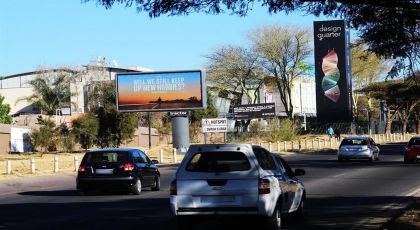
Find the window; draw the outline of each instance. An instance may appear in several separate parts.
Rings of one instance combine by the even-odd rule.
[[[420,145],[420,138],[414,138],[410,139],[410,140],[408,144],[408,146],[411,146],[416,145],[416,146]]]
[[[248,159],[244,153],[240,152],[201,152],[195,153],[187,165],[186,170],[194,172],[225,172],[242,171],[246,171],[250,169],[250,164]]]
[[[281,161],[283,168],[284,166],[285,171],[285,175],[289,176],[293,176],[294,174],[292,169],[291,168],[283,158],[279,157],[278,159]]]
[[[140,151],[140,153],[139,151],[140,157],[142,162],[140,163],[150,163],[151,161],[147,156],[145,153]]]
[[[94,152],[89,154],[88,153],[87,162],[90,163],[94,163],[92,164],[99,163],[107,162],[112,163],[124,163],[128,161],[129,152]]]
[[[276,168],[275,162],[274,161],[271,155],[271,153],[266,150],[262,148],[256,147],[254,147],[253,150],[257,159],[258,162],[261,168],[265,170],[275,170]]]
[[[367,139],[344,139],[341,144],[342,145],[367,145],[368,143]]]

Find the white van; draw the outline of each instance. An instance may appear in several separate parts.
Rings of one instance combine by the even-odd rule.
[[[245,144],[206,144],[202,145],[191,145],[177,171],[175,180],[171,182],[170,195],[170,202],[171,210],[176,217],[180,228],[190,228],[193,223],[191,217],[210,215],[244,215],[263,216],[268,229],[281,229],[282,214],[298,211],[302,212],[305,194],[303,185],[295,176],[305,174],[304,170],[298,169],[288,175],[284,169],[290,167],[281,165],[280,156],[275,156],[261,146]]]

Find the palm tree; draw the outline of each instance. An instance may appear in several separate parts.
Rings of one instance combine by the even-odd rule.
[[[30,96],[19,99],[18,101],[25,100],[32,103],[40,109],[42,114],[50,115],[54,115],[57,109],[65,107],[69,107],[71,104],[70,98],[75,94],[70,92],[70,79],[71,77],[65,74],[60,74],[56,77],[39,75],[28,83],[33,87],[34,93]]]

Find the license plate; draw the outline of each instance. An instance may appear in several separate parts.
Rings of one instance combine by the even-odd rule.
[[[201,203],[224,203],[233,202],[234,200],[234,196],[207,196],[205,197],[201,197]]]
[[[417,158],[420,159],[420,155],[417,155]]]
[[[113,174],[113,169],[97,169],[95,170],[96,174]]]

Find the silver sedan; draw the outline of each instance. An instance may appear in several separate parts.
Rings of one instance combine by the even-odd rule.
[[[371,161],[379,160],[379,151],[380,153],[379,144],[375,143],[373,139],[369,137],[359,136],[353,137],[347,137],[343,139],[338,150],[337,155],[339,161],[343,160],[352,159],[367,159]]]

